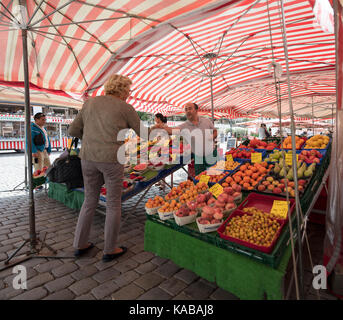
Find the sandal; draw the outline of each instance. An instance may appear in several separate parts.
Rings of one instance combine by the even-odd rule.
[[[81,249],[76,249],[74,253],[74,256],[78,257],[84,254],[88,251],[94,247],[94,244],[90,242],[89,246],[87,248]]]
[[[108,262],[113,260],[119,257],[125,253],[127,252],[127,248],[123,246],[121,246],[122,251],[118,253],[110,254],[104,254],[102,259],[104,262]]]

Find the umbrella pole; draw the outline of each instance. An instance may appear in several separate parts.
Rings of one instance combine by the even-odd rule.
[[[214,122],[214,110],[213,95],[213,80],[211,74],[210,77],[210,82],[211,98],[211,105],[212,119],[213,124]]]
[[[29,189],[29,239],[27,239],[4,261],[3,265],[0,265],[0,271],[21,263],[32,258],[52,258],[73,259],[76,257],[66,257],[68,256],[60,257],[56,256],[56,251],[48,245],[45,242],[46,233],[43,233],[41,239],[37,238],[35,224],[35,212],[33,188],[32,161],[32,148],[31,125],[31,116],[30,103],[29,88],[28,65],[27,40],[27,29],[21,29],[22,33],[23,55],[24,74],[25,96],[25,110],[26,132],[26,146],[25,151],[27,155],[27,161]],[[30,245],[30,250],[10,263],[10,262],[29,241]],[[48,248],[52,253],[52,255],[45,256],[39,254],[43,247]],[[39,239],[40,244],[39,248],[37,248]]]
[[[298,252],[299,268],[299,292],[300,300],[304,298],[303,268],[302,245],[300,213],[300,202],[298,186],[297,171],[296,151],[295,138],[295,131],[294,112],[292,104],[292,100],[290,82],[289,64],[288,57],[288,47],[287,43],[286,30],[284,8],[283,1],[281,0],[281,4],[282,26],[282,31],[284,46],[285,58],[287,78],[288,91],[289,101],[289,110],[290,108],[292,146],[292,155],[293,173],[295,185],[295,199],[296,205],[297,231]]]
[[[26,133],[26,140],[27,146],[26,150],[27,156],[27,169],[29,188],[29,215],[30,237],[30,246],[32,251],[35,247],[37,238],[36,239],[35,220],[35,210],[34,203],[33,186],[32,163],[32,148],[31,125],[31,120],[30,99],[29,90],[28,63],[27,40],[27,30],[22,28],[23,61],[24,69],[25,102],[25,111]]]
[[[312,118],[313,132],[313,137],[315,135],[314,128],[315,127],[314,124],[314,110],[313,99],[313,95],[312,98]]]

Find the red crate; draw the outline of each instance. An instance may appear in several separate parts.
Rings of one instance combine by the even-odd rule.
[[[274,200],[279,200],[286,201],[285,197],[280,197],[276,196],[253,193],[250,193],[247,198],[243,201],[237,209],[243,211],[243,208],[248,207],[254,207],[258,209],[268,213],[271,211],[273,204]],[[289,198],[290,204],[290,212],[293,213],[295,206],[295,199],[291,198]]]
[[[253,215],[239,210],[235,210],[224,222],[218,229],[217,231],[222,239],[224,239],[252,249],[266,253],[271,253],[278,239],[283,228],[286,223],[285,220],[277,219],[275,219],[279,222],[280,226],[270,246],[268,247],[256,245],[249,242],[244,241],[224,234],[225,228],[227,224],[233,217],[238,216],[249,215]]]

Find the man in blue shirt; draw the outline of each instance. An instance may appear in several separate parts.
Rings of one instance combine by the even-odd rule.
[[[32,148],[33,163],[35,171],[42,171],[43,167],[48,167],[51,165],[50,161],[49,156],[51,152],[51,147],[50,140],[44,126],[46,122],[46,117],[43,113],[39,112],[34,115],[34,123],[31,123]]]

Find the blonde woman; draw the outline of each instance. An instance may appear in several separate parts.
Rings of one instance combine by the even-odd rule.
[[[124,142],[116,140],[120,129],[131,128],[139,135],[142,124],[137,113],[131,105],[125,102],[130,93],[131,80],[124,75],[113,75],[104,83],[105,95],[88,99],[69,128],[69,135],[83,139],[80,154],[84,181],[85,199],[79,217],[74,237],[75,256],[81,256],[94,246],[89,240],[89,236],[93,218],[99,200],[101,187],[104,183],[107,189],[106,204],[106,213],[104,239],[103,261],[110,261],[125,253],[128,249],[118,245],[117,241],[120,229],[121,211],[121,202],[123,171],[123,164],[119,163],[117,156],[118,149]],[[149,139],[148,136],[142,138]]]

